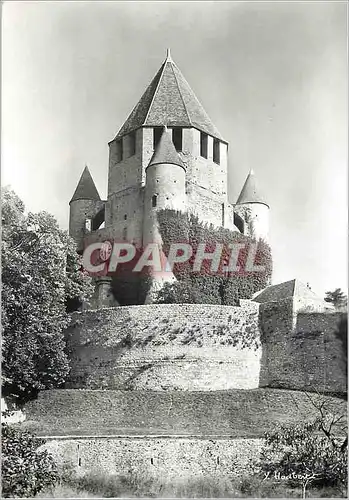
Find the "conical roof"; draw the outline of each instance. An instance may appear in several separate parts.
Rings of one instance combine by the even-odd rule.
[[[178,165],[185,169],[185,165],[178,154],[172,141],[171,135],[166,127],[164,127],[164,130],[158,144],[150,161],[148,167],[152,165],[161,164],[165,164],[163,163]]]
[[[73,196],[70,202],[78,200],[100,200],[100,197],[96,187],[89,170],[87,166],[86,166],[81,176]]]
[[[117,134],[116,138],[120,137],[142,126],[157,126],[166,125],[170,127],[194,127],[212,136],[224,141],[216,127],[213,124],[179,69],[172,59],[168,50],[166,59],[146,90]]]
[[[261,203],[266,205],[269,207],[268,203],[265,200],[263,196],[260,192],[257,185],[255,176],[253,170],[250,170],[249,175],[248,175],[237,201],[236,204],[253,203]]]

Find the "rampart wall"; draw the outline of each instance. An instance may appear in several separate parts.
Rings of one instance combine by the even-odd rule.
[[[261,382],[261,386],[339,393],[346,393],[347,381],[345,348],[343,342],[346,335],[346,314],[336,312],[300,312],[300,304],[306,309],[306,304],[295,303],[291,298],[260,305],[260,324],[262,332],[262,340],[263,350],[262,363],[265,368]]]
[[[258,325],[258,304],[246,302],[240,307],[184,304],[137,306],[103,309],[74,314],[72,325],[67,332],[68,346],[71,362],[71,371],[67,387],[82,388],[90,388],[168,390],[210,390],[249,389],[259,387],[261,347]]]
[[[291,298],[259,305],[250,301],[241,301],[241,307],[189,304],[164,304],[103,309],[75,314],[67,335],[72,366],[67,388],[103,388],[125,390],[192,390],[196,391],[242,389],[251,389],[259,387],[271,387],[339,393],[346,393],[346,362],[343,330],[346,326],[344,313],[331,312],[300,312],[307,309],[306,302]]]
[[[130,475],[134,477],[141,474],[143,478],[157,478],[164,482],[174,480],[204,476],[207,480],[211,475],[216,478],[238,476],[252,469],[249,460],[258,458],[263,440],[255,439],[206,438],[198,438],[194,436],[177,437],[169,436],[150,437],[144,436],[135,437],[116,436],[107,438],[93,437],[60,440],[51,440],[44,446],[54,457],[59,467],[68,467],[83,475],[87,471],[99,472],[103,474]]]

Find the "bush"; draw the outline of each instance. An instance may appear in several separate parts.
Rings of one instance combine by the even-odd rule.
[[[163,255],[168,257],[171,243],[185,243],[190,244],[193,250],[193,255],[189,261],[182,263],[176,263],[173,268],[173,273],[180,284],[176,283],[167,286],[164,292],[160,294],[156,302],[165,303],[199,303],[233,305],[238,305],[240,299],[250,299],[254,293],[261,290],[270,284],[272,271],[272,261],[270,247],[265,241],[256,239],[222,227],[218,228],[201,222],[198,217],[192,214],[166,209],[157,211],[157,221],[163,243],[162,247]],[[134,272],[134,268],[142,253],[142,248],[137,248],[135,256],[131,261],[118,265],[116,271],[111,273],[113,294],[120,305],[128,305],[143,304],[151,287],[153,270],[152,266],[146,267],[141,272]],[[218,271],[211,271],[211,260],[203,260],[200,271],[193,272],[193,266],[199,243],[206,243],[206,252],[213,252],[217,244],[223,245]],[[243,245],[237,260],[238,271],[228,272],[222,268],[229,263],[231,251],[228,246],[233,243]],[[257,244],[257,249],[253,264],[264,267],[264,271],[249,271],[247,264],[251,248]]]
[[[173,272],[178,282],[166,286],[158,295],[157,302],[162,303],[199,303],[233,305],[238,305],[240,299],[249,299],[256,292],[264,288],[270,283],[272,270],[272,263],[270,247],[262,240],[256,240],[225,228],[217,228],[201,222],[195,215],[166,209],[157,212],[158,223],[163,243],[163,251],[167,256],[172,243],[189,243],[193,250],[193,257],[187,262],[174,265]],[[218,269],[215,273],[211,269],[211,260],[204,260],[199,272],[193,272],[194,260],[199,243],[206,243],[206,252],[213,252],[217,244],[222,244],[223,248]],[[240,270],[228,273],[222,270],[229,260],[230,254],[229,246],[231,243],[244,245],[244,248],[240,250],[237,263]],[[255,259],[255,264],[264,267],[264,271],[248,271],[246,265],[250,248],[258,243]]]
[[[38,451],[38,447],[46,442],[37,438],[29,433],[18,430],[17,428],[3,423],[2,426],[2,493],[4,497],[32,497],[44,489],[53,485],[58,481],[58,473],[53,459],[46,450]]]
[[[276,430],[265,435],[265,445],[261,454],[261,469],[267,479],[280,476],[284,476],[290,486],[302,486],[304,499],[307,487],[311,485],[317,487],[336,487],[342,490],[347,483],[347,440],[345,436],[339,438],[334,435],[335,425],[341,420],[341,417],[335,418],[331,415],[323,415],[311,421],[295,425],[282,425]]]
[[[189,280],[187,281],[178,281],[174,283],[165,283],[163,287],[157,294],[156,303],[175,304],[189,303],[193,304],[197,303],[212,304],[222,304],[221,298],[218,292],[218,286],[213,279],[212,288],[208,287],[210,280],[206,280],[206,282],[193,282]]]
[[[71,499],[86,498],[102,498],[87,491],[68,486],[64,484],[59,484],[55,486],[44,490],[37,495],[36,494],[36,498],[60,498],[58,499],[67,498]]]

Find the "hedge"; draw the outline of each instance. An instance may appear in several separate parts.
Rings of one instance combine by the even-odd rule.
[[[172,243],[189,243],[193,249],[193,256],[188,262],[174,265],[173,272],[178,281],[172,285],[167,285],[159,292],[157,301],[161,303],[185,302],[194,303],[206,303],[230,305],[237,305],[240,299],[249,299],[255,293],[270,284],[272,272],[272,260],[270,246],[261,239],[256,239],[225,228],[219,228],[201,222],[198,217],[193,214],[180,212],[172,210],[162,210],[157,213],[159,227],[163,243],[163,249],[166,256]],[[219,266],[217,271],[211,271],[211,260],[204,260],[199,272],[193,271],[193,264],[199,243],[206,243],[205,252],[213,252],[217,244],[223,244],[223,249]],[[240,251],[237,261],[237,266],[241,270],[227,273],[223,271],[223,267],[229,260],[229,247],[231,243],[245,245]],[[254,264],[264,267],[264,271],[246,271],[247,258],[252,244],[257,246]]]

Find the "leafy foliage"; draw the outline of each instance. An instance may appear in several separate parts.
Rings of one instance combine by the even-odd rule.
[[[157,212],[157,219],[163,243],[162,249],[164,256],[168,256],[171,243],[183,243],[190,244],[193,250],[193,255],[187,262],[174,264],[173,272],[178,281],[167,285],[159,292],[156,302],[163,303],[199,303],[233,305],[237,305],[240,298],[248,299],[257,291],[261,290],[271,282],[272,264],[270,247],[262,239],[257,242],[254,238],[223,228],[219,228],[202,223],[196,215],[166,209]],[[134,268],[142,253],[142,248],[137,248],[134,258],[129,262],[118,265],[117,270],[111,273],[113,294],[120,305],[143,304],[151,285],[152,267],[146,267],[140,272],[134,272]],[[206,252],[213,252],[219,243],[223,246],[220,262],[217,271],[211,271],[211,260],[204,260],[199,271],[193,272],[193,266],[199,243],[206,243]],[[229,245],[233,243],[241,244],[245,247],[240,250],[237,265],[241,271],[227,272],[222,268],[228,264],[230,257]],[[251,245],[258,245],[254,261],[255,265],[263,266],[265,271],[247,271],[246,265]]]
[[[4,497],[31,497],[35,495],[45,488],[54,485],[58,480],[58,473],[54,462],[52,458],[45,449],[38,451],[38,447],[46,442],[37,438],[29,433],[21,431],[13,427],[3,423],[2,428],[2,492]]]
[[[331,303],[334,305],[337,310],[342,310],[346,309],[347,305],[347,298],[346,296],[340,288],[338,288],[333,291],[330,291],[326,292],[326,295],[324,299],[326,302]]]
[[[270,283],[272,268],[272,263],[270,247],[262,240],[257,241],[253,238],[229,230],[225,228],[218,228],[200,222],[197,216],[192,214],[177,212],[173,210],[162,210],[157,213],[158,221],[163,242],[164,255],[168,255],[171,243],[189,243],[193,249],[193,255],[188,262],[175,264],[173,270],[178,282],[172,284],[168,284],[159,292],[157,302],[162,303],[199,303],[237,305],[239,300],[251,298],[254,293],[262,289]],[[223,248],[218,270],[214,273],[211,269],[211,261],[204,260],[199,272],[193,272],[194,260],[199,243],[206,243],[206,252],[213,252],[218,244],[222,244]],[[237,267],[240,271],[224,272],[223,267],[229,262],[230,252],[229,247],[232,243],[241,244],[245,247],[240,250],[237,261]],[[246,271],[246,264],[250,247],[258,243],[255,259],[255,264],[264,267],[264,271]]]
[[[74,241],[64,231],[60,230],[54,217],[45,212],[25,215],[23,203],[12,190],[4,189],[2,195],[2,300],[3,346],[3,371],[4,393],[18,396],[22,399],[33,396],[38,390],[55,387],[63,383],[69,369],[63,332],[69,321],[68,310],[72,300],[78,303],[92,294],[91,279],[82,272]]]
[[[221,304],[221,298],[219,294],[219,290],[217,280],[202,280],[204,282],[187,280],[179,281],[172,283],[165,283],[164,287],[158,292],[157,299],[157,303],[194,303],[217,304]]]
[[[286,477],[291,485],[301,484],[303,488],[303,498],[307,486],[311,484],[315,486],[334,486],[345,487],[347,480],[347,437],[346,420],[344,415],[335,413],[325,400],[312,403],[318,411],[318,416],[310,421],[293,425],[281,425],[277,430],[265,434],[265,444],[261,456],[261,470],[268,475],[278,474]]]

